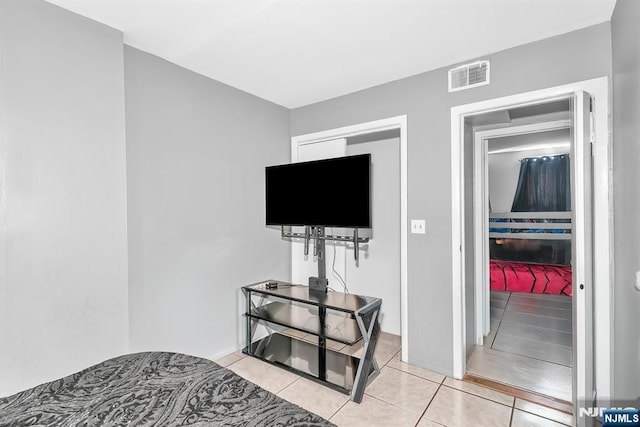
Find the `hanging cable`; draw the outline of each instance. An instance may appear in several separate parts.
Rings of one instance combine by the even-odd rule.
[[[349,293],[348,286],[347,288],[346,282],[342,277],[336,270],[335,268],[336,256],[337,253],[336,248],[336,241],[332,241],[333,251],[332,272],[334,277],[338,279],[341,283],[346,293]],[[331,234],[334,234],[333,228],[331,228]]]

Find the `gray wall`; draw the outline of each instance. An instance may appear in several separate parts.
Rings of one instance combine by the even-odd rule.
[[[126,180],[122,33],[39,0],[0,0],[0,358],[0,397],[66,375],[128,351]]]
[[[408,218],[427,218],[427,235],[408,235],[409,362],[452,375],[452,303],[451,273],[450,110],[453,106],[603,76],[611,75],[611,24],[607,22],[577,31],[484,56],[491,61],[491,85],[449,94],[447,90],[447,68],[439,69],[334,99],[293,110],[291,114],[291,135],[299,135],[404,114],[408,115]]]
[[[129,251],[130,341],[132,351],[155,350],[171,350],[212,358],[237,349],[243,342],[237,337],[241,323],[239,287],[269,278],[289,279],[290,275],[289,245],[280,239],[279,231],[264,226],[264,166],[289,162],[290,151],[288,110],[179,67],[154,56],[125,46],[125,62]]]
[[[614,358],[615,370],[614,395],[620,399],[640,397],[640,294],[633,289],[634,273],[640,269],[640,223],[637,216],[640,211],[640,195],[637,184],[640,180],[640,80],[640,29],[637,24],[640,20],[640,2],[633,0],[618,0],[612,18],[613,71],[613,110],[614,216],[615,225],[614,240],[615,261],[614,265],[615,283],[614,293],[615,299],[614,337],[615,341]]]

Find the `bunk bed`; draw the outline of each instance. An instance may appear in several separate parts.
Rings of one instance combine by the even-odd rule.
[[[509,291],[572,296],[571,242],[572,234],[571,212],[565,211],[556,212],[510,212],[489,214],[490,263],[490,290]]]

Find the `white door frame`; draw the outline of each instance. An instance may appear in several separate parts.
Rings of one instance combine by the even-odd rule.
[[[408,287],[407,248],[408,241],[407,206],[408,195],[407,188],[407,115],[393,117],[329,130],[296,136],[291,138],[291,161],[296,163],[297,159],[298,146],[341,138],[345,138],[377,132],[396,129],[400,129],[400,261],[400,276],[401,332],[402,360],[406,361],[408,357],[408,304],[407,291]]]
[[[482,230],[474,233],[474,267],[475,277],[474,281],[475,295],[475,345],[483,345],[483,338],[490,332],[490,314],[489,309],[490,303],[488,258],[489,260],[489,236],[488,197],[489,193],[488,172],[487,141],[493,138],[515,136],[571,128],[571,119],[566,119],[523,125],[509,126],[475,132],[473,152],[474,162],[473,201],[474,230]]]
[[[593,172],[594,226],[594,283],[599,284],[594,290],[595,307],[594,315],[595,381],[598,401],[605,401],[611,397],[613,388],[612,362],[613,358],[612,331],[613,322],[612,273],[612,234],[610,226],[612,219],[612,193],[611,167],[609,80],[607,76],[594,79],[453,107],[451,111],[451,197],[452,217],[451,251],[452,256],[453,354],[453,373],[456,378],[462,378],[466,369],[465,334],[464,249],[464,159],[462,155],[464,146],[464,122],[465,116],[540,102],[580,91],[590,92],[594,99],[594,130],[595,142],[593,146],[594,166]]]

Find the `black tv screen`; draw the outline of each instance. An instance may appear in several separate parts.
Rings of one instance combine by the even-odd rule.
[[[281,165],[267,167],[265,172],[266,192],[266,225],[318,226],[371,228],[371,154],[359,155]]]

